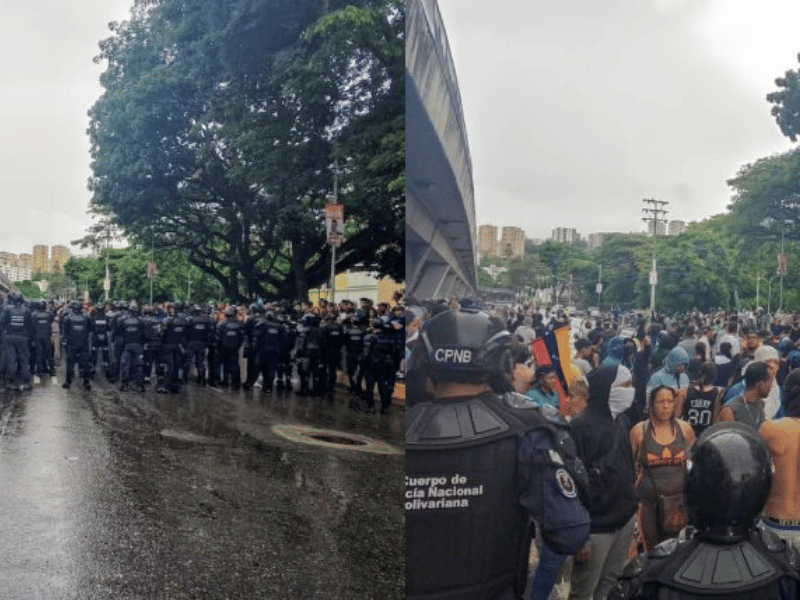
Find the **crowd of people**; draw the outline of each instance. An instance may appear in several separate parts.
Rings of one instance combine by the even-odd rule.
[[[347,299],[334,305],[322,299],[316,305],[309,302],[288,303],[214,304],[155,303],[140,306],[137,302],[116,301],[93,305],[88,302],[27,301],[16,291],[6,297],[0,316],[0,368],[7,388],[25,391],[44,377],[56,376],[56,368],[64,362],[64,388],[70,389],[77,373],[84,388],[91,389],[93,380],[100,375],[121,389],[145,391],[152,384],[159,393],[176,393],[188,384],[250,390],[259,386],[265,394],[277,390],[295,390],[297,394],[315,396],[333,395],[339,374],[345,372],[354,406],[374,413],[376,386],[382,414],[389,410],[397,374],[401,368],[405,328],[405,310],[400,292],[394,295],[393,304],[362,298],[358,305]]]
[[[795,312],[767,323],[763,314],[724,311],[666,316],[616,312],[584,318],[538,310],[535,306],[479,305],[470,301],[409,302],[408,371],[407,457],[414,479],[453,471],[476,474],[490,455],[496,463],[517,455],[517,472],[507,473],[506,492],[515,499],[502,498],[483,515],[484,521],[503,504],[526,510],[539,529],[538,564],[528,591],[530,600],[548,598],[564,565],[569,563],[569,599],[656,597],[657,588],[670,588],[673,598],[719,596],[795,598],[800,580],[794,553],[800,553],[800,319]],[[521,597],[519,556],[512,562],[453,572],[437,577],[420,561],[411,566],[423,574],[410,577],[410,596],[423,598],[434,589],[455,591],[453,598]],[[442,527],[463,526],[477,518],[466,511],[422,511],[407,502],[411,557],[424,536],[448,538]],[[520,518],[510,527],[508,517],[500,531],[484,523],[485,532],[475,532],[482,548],[506,547],[507,556],[528,551],[528,521]],[[727,564],[729,580],[719,587],[702,561],[721,543],[745,556],[762,558],[761,580],[751,559]],[[692,569],[697,580],[673,584],[652,574],[658,561],[638,559],[639,570],[624,571],[627,560],[641,552],[657,557],[676,556],[670,568]],[[538,362],[533,343],[566,328],[570,327],[570,357],[550,355]],[[492,445],[510,444],[502,432],[536,430],[536,436],[516,439],[501,457]],[[693,457],[709,471],[690,489]],[[501,489],[504,483],[487,475],[482,489]],[[469,547],[460,536],[449,549],[469,554]],[[481,431],[465,426],[468,413],[483,426]],[[570,434],[568,445],[553,434],[562,429]]]

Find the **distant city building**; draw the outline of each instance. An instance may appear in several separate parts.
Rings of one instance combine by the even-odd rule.
[[[490,225],[481,225],[478,229],[478,252],[480,257],[493,256],[498,256],[498,230],[496,226]]]
[[[605,233],[592,233],[587,235],[587,240],[588,248],[591,250],[599,247],[603,244],[605,237],[609,234]]]
[[[35,272],[46,272],[50,271],[49,248],[47,245],[34,245],[33,250],[33,265],[32,270]]]
[[[23,253],[18,256],[17,264],[20,268],[27,269],[33,271],[33,255],[31,254]]]
[[[580,239],[580,237],[575,228],[571,228],[559,227],[552,230],[551,239],[556,242],[562,243],[573,244],[577,243]]]
[[[30,268],[16,266],[16,261],[14,264],[6,262],[0,263],[0,271],[13,282],[18,282],[26,280],[30,280],[33,274]]]
[[[62,272],[65,264],[69,259],[71,255],[70,251],[66,246],[60,245],[52,246],[50,266],[52,272]]]
[[[512,258],[516,258],[524,256],[524,234],[523,230],[517,227],[510,227],[502,227],[501,234],[499,252],[500,256]]]
[[[667,234],[666,222],[662,221],[657,222],[656,234],[662,236]],[[647,222],[647,235],[652,236],[653,234],[653,226],[654,222],[652,220]]]
[[[672,236],[679,235],[685,232],[687,227],[686,222],[678,220],[671,220],[668,225],[668,235]]]

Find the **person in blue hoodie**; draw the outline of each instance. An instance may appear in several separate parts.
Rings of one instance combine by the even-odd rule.
[[[675,390],[678,404],[682,405],[686,397],[690,383],[689,377],[686,372],[690,361],[688,353],[681,346],[675,346],[668,354],[665,360],[664,367],[653,373],[648,381],[646,388],[646,397],[650,399],[650,393],[652,389],[661,386],[666,386]]]

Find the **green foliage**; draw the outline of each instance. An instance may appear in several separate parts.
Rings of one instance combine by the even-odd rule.
[[[41,298],[43,295],[39,287],[31,280],[25,280],[14,283],[21,294],[27,299]]]
[[[217,299],[220,294],[218,282],[190,263],[182,253],[177,251],[163,251],[151,253],[151,250],[132,248],[107,250],[112,281],[110,300],[135,300],[140,303],[149,302],[151,282],[147,275],[147,264],[151,259],[155,260],[157,267],[157,277],[152,281],[153,301],[180,301],[204,302]],[[65,265],[65,277],[74,282],[81,293],[88,286],[92,302],[99,302],[104,298],[105,256],[97,258],[82,258],[72,257]]]
[[[404,135],[403,3],[396,0],[325,1],[243,0],[195,2],[189,11],[182,0],[156,0],[137,4],[129,21],[112,25],[113,36],[101,43],[100,59],[109,61],[101,80],[106,91],[92,108],[90,128],[94,175],[90,182],[93,210],[111,216],[127,236],[158,248],[183,249],[191,263],[222,284],[228,296],[306,297],[308,288],[328,280],[331,254],[325,239],[322,208],[332,194],[335,164],[339,166],[339,201],[345,204],[346,242],[337,252],[337,272],[359,264],[403,280]]]
[[[786,71],[785,76],[777,78],[775,82],[779,89],[766,95],[768,102],[772,103],[771,113],[775,118],[782,133],[795,143],[800,132],[800,70]],[[800,61],[800,53],[797,60]]]
[[[782,239],[800,240],[800,150],[794,150],[789,152],[762,158],[741,168],[736,177],[728,181],[734,192],[732,202],[729,207],[731,216],[731,229],[734,234],[753,241],[772,241]]]

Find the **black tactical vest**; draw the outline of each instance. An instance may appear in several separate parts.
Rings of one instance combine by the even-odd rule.
[[[276,353],[280,352],[285,336],[285,332],[282,324],[277,321],[267,318],[263,325],[260,338],[257,338],[262,350],[269,353]]]
[[[682,543],[675,540],[669,540],[656,547],[649,558],[642,577],[643,598],[661,598],[668,588],[671,598],[686,600],[701,597],[714,597],[741,600],[756,600],[796,598],[800,587],[796,562],[797,558],[793,550],[771,532],[756,529],[746,538],[736,543],[722,545],[703,542],[697,537]]]
[[[422,403],[409,408],[406,418],[406,463],[405,496],[407,547],[406,598],[413,600],[455,600],[481,598],[493,598],[522,578],[528,550],[528,518],[517,499],[516,481],[517,452],[521,435],[534,429],[549,426],[537,410],[519,410],[508,407],[498,395],[487,394],[476,398],[454,399],[445,403]]]

